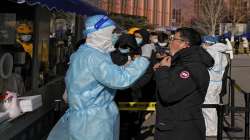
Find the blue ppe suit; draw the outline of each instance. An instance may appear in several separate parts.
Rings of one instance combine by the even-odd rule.
[[[72,55],[70,59],[70,66],[67,72],[65,80],[68,93],[68,100],[69,108],[50,133],[48,140],[119,140],[119,111],[113,99],[115,95],[116,89],[122,89],[127,88],[137,80],[145,71],[150,63],[145,57],[139,57],[125,67],[123,66],[120,67],[113,64],[109,53],[104,53],[96,49],[85,44],[80,47],[77,52]]]

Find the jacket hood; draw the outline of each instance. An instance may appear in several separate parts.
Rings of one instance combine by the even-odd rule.
[[[200,63],[204,65],[208,68],[212,67],[214,64],[214,60],[210,54],[204,49],[203,48],[198,46],[197,47],[191,46],[193,47],[183,49],[176,53],[173,57],[172,62],[173,64],[177,62],[177,61],[181,61],[183,63]]]

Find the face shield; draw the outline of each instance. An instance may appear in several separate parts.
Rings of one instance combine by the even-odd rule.
[[[119,35],[115,33],[113,34],[112,35],[112,44],[114,47],[119,37]]]
[[[116,27],[113,31],[112,40],[112,44],[115,46],[116,43],[119,38],[122,34],[126,32],[126,31],[121,28],[122,27],[117,26]]]
[[[96,16],[92,16],[88,18],[87,19],[85,23],[85,31],[84,29],[83,33],[85,36],[89,36],[90,34],[103,29],[110,26],[114,26],[115,27],[116,25],[110,18],[104,15],[94,15]],[[112,32],[114,31],[113,29]]]
[[[113,32],[116,27],[115,28],[115,23],[108,17],[104,15],[97,15],[90,17],[86,20],[85,25],[84,35],[88,36],[87,37],[86,41],[87,45],[88,45],[99,50],[103,52],[111,52],[115,50],[114,47],[115,41],[116,43],[117,38],[114,34],[113,36]]]

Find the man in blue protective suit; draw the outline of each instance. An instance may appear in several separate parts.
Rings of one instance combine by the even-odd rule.
[[[85,25],[86,29],[84,32],[87,36],[85,44],[80,46],[80,47],[70,58],[70,65],[65,78],[67,93],[67,100],[69,108],[63,116],[53,128],[49,135],[48,140],[119,140],[119,111],[113,99],[115,95],[116,89],[122,89],[127,88],[136,81],[139,77],[143,75],[149,64],[149,60],[154,46],[147,44],[142,47],[142,55],[126,66],[118,66],[112,63],[110,52],[114,50],[112,42],[112,33],[115,28],[115,23],[105,15],[96,15],[86,19]]]

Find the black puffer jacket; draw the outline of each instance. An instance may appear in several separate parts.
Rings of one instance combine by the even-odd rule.
[[[202,118],[201,105],[203,104],[209,83],[209,76],[208,69],[213,66],[214,62],[213,58],[203,49],[199,47],[192,47],[181,50],[172,57],[172,63],[171,67],[166,67],[159,69],[156,73],[156,81],[158,90],[157,95],[158,102],[157,103],[157,123],[168,120],[188,120],[198,118]]]
[[[209,77],[208,68],[213,66],[214,62],[213,58],[203,49],[201,47],[197,47],[193,47],[184,49],[175,54],[172,59],[171,67],[165,67],[160,69],[156,71],[156,82],[158,91],[157,94],[156,121],[155,140],[164,140],[166,139],[171,140],[205,140],[205,124],[204,119],[202,114],[201,105],[203,104],[209,83]]]
[[[214,62],[213,58],[208,54],[205,50],[198,47],[190,47],[192,48],[187,48],[180,51],[174,55],[172,59],[172,63],[171,67],[166,67],[159,69],[156,73],[156,82],[158,90],[157,97],[158,100],[157,105],[158,121],[165,120],[181,120],[192,119],[196,117],[202,117],[201,109],[200,108],[205,98],[209,82],[209,76],[208,69],[213,66]],[[193,110],[199,112],[196,116],[191,115]]]

